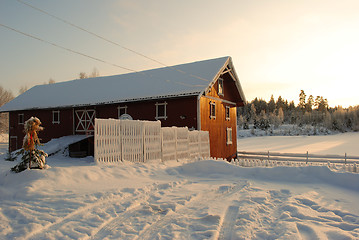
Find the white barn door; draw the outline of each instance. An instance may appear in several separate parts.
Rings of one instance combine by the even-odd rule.
[[[75,113],[75,133],[78,134],[84,133],[89,134],[93,134],[94,130],[94,126],[96,114],[95,110],[85,109],[87,110],[76,110]]]

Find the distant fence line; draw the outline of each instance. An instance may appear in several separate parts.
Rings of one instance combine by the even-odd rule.
[[[343,156],[337,155],[327,155],[309,154],[307,151],[305,154],[297,153],[292,153],[264,152],[256,152],[238,151],[237,154],[238,159],[231,162],[238,165],[246,167],[261,166],[269,167],[274,166],[292,166],[321,165],[328,165],[328,167],[332,167],[336,164],[343,165],[347,171],[354,172],[359,172],[359,156],[349,156],[345,153]]]
[[[145,162],[155,160],[165,161],[174,160],[178,161],[197,157],[202,158],[208,158],[210,155],[209,140],[209,136],[208,132],[202,131],[189,131],[187,127],[177,128],[179,127],[167,127],[161,128],[161,121],[118,120],[120,119],[95,119],[95,142],[94,146],[95,154],[95,160],[98,162],[116,162],[120,161]]]

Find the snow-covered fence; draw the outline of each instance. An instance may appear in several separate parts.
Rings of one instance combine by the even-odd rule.
[[[119,120],[120,124],[121,133],[122,153],[122,158],[120,159],[133,162],[144,162],[144,153],[143,155],[144,149],[143,126],[144,124],[139,121],[121,120]]]
[[[204,158],[209,158],[210,156],[209,140],[209,136],[208,132],[204,131],[190,131],[189,134],[189,142],[190,154],[190,158],[199,158],[197,157]]]
[[[95,157],[96,161],[103,162],[111,162],[120,161],[122,158],[121,143],[121,139],[120,122],[116,120],[112,119],[96,119],[95,130],[95,140],[96,138],[94,149],[95,147]]]
[[[166,127],[165,127],[161,129],[162,135],[162,161],[173,160],[177,160],[176,143],[176,128]]]
[[[147,121],[145,123],[143,128],[144,132],[144,161],[159,160],[161,160],[161,126],[160,121],[153,122]]]
[[[95,160],[98,162],[112,162],[124,160],[134,162],[143,162],[151,160],[161,160],[161,125],[159,121],[156,122],[144,121],[122,120],[112,119],[95,119]]]
[[[249,152],[239,151],[237,153],[238,161],[232,161],[232,163],[243,166],[248,167],[255,167],[259,166],[263,167],[282,166],[296,166],[319,165],[327,165],[328,167],[332,167],[343,166],[347,171],[354,172],[359,172],[359,156],[349,156],[345,153],[343,156],[337,155],[325,155],[309,154],[308,152],[303,154],[297,153],[290,153],[264,152]]]
[[[189,131],[187,127],[182,127],[184,128],[176,128],[176,152],[177,156],[176,157],[177,161],[185,160],[190,158],[189,145]]]
[[[199,136],[199,132],[197,131],[191,131],[189,134],[189,150],[190,158],[192,159],[200,157],[200,147]]]
[[[161,131],[162,131],[162,161],[173,160],[179,161],[189,159],[191,156],[190,141],[189,136],[194,131],[189,131],[187,127],[163,127]],[[201,154],[197,148],[196,156]],[[200,145],[200,142],[195,143]],[[202,131],[195,131],[198,132],[204,132]]]
[[[200,154],[202,158],[209,158],[210,156],[210,149],[209,136],[209,132],[207,131],[201,131],[199,132],[200,150]]]
[[[209,136],[208,132],[200,131],[189,131],[187,127],[177,128],[179,127],[167,127],[161,128],[160,121],[153,122],[149,121],[119,120],[115,119],[95,119],[95,160],[98,162],[114,162],[119,161],[144,162],[152,160],[160,160],[164,161],[171,160],[183,160],[199,157],[205,158],[210,156],[209,140]]]

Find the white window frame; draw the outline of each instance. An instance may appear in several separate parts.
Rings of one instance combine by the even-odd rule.
[[[230,106],[226,106],[225,109],[225,119],[228,121],[230,121]]]
[[[224,81],[223,78],[218,78],[218,95],[224,96],[224,87],[223,89],[224,85]]]
[[[127,114],[127,107],[128,109],[127,105],[123,106],[119,106],[118,109],[118,119],[120,119],[121,115],[126,114]],[[121,112],[122,110],[122,114]]]
[[[162,119],[166,120],[167,118],[167,107],[168,103],[166,102],[160,102],[162,103],[156,102],[156,115],[155,119],[158,120]],[[163,116],[159,116],[159,107],[163,107],[162,106],[164,107],[164,112],[163,110],[164,115]]]
[[[24,125],[25,120],[24,119],[24,115],[25,114],[21,113],[19,114],[18,115],[18,124],[20,125]]]
[[[227,128],[226,131],[226,141],[227,145],[229,145],[233,144],[233,133],[232,128]]]
[[[52,123],[55,124],[60,124],[60,111],[59,110],[55,110],[53,111],[52,112]],[[57,114],[57,120],[55,120],[55,114]]]
[[[210,101],[210,119],[216,119],[216,102]]]

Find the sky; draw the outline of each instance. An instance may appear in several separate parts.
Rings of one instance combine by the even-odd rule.
[[[0,86],[18,96],[19,89],[45,83],[52,79],[57,82],[72,80],[78,78],[80,72],[91,73],[95,67],[101,76],[121,74],[130,72],[125,68],[137,71],[161,67],[162,65],[125,49],[130,49],[167,65],[173,65],[226,56],[231,56],[247,100],[251,101],[256,97],[269,100],[272,94],[276,100],[279,97],[298,103],[300,90],[304,90],[307,95],[327,97],[330,107],[340,105],[344,107],[359,105],[359,7],[359,1],[355,0],[229,0],[225,1],[205,0],[182,1],[166,0],[133,0],[129,1],[115,0],[61,0],[0,0]],[[48,13],[119,44],[120,46],[104,41],[28,6],[20,2],[27,3]],[[44,41],[105,61],[106,63],[56,47]],[[4,27],[2,24],[42,40],[34,39]]]

